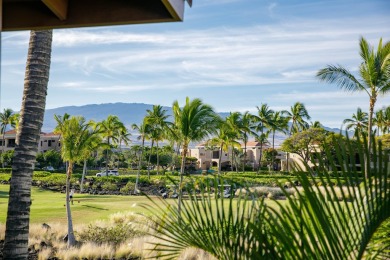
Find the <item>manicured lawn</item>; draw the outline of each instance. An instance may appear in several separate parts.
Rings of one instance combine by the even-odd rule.
[[[144,196],[123,196],[103,195],[75,194],[74,206],[71,204],[73,221],[76,224],[88,223],[100,219],[105,219],[111,214],[123,211],[132,211],[138,213],[147,213],[149,212],[140,205],[143,204],[152,205],[152,203]],[[66,224],[65,194],[44,190],[34,187],[33,186],[32,191],[31,223],[58,222]],[[7,211],[9,186],[7,185],[0,185],[0,223],[5,223]]]
[[[109,215],[119,212],[131,211],[137,213],[151,214],[149,210],[145,209],[142,205],[152,207],[153,203],[145,196],[127,196],[103,195],[75,194],[74,201],[74,205],[71,205],[73,222],[75,224],[87,224],[96,220],[107,219]],[[31,223],[54,223],[52,222],[66,223],[65,193],[54,192],[33,187],[32,192]],[[9,185],[0,185],[0,223],[5,223],[7,213],[8,201]],[[267,206],[277,207],[275,202],[271,200],[266,200]],[[176,203],[175,199],[166,200],[171,203]],[[159,199],[155,197],[154,199]]]

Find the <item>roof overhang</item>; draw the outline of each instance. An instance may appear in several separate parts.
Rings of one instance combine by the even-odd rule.
[[[2,22],[2,31],[29,30],[41,30],[48,29],[114,25],[180,21],[183,21],[184,7],[184,0],[0,0],[0,10],[3,9]]]

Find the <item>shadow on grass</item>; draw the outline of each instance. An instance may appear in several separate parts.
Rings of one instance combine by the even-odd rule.
[[[108,209],[94,206],[86,205],[82,205],[83,207],[94,208],[92,209],[103,210],[108,211]]]
[[[9,192],[4,191],[0,191],[0,198],[8,198],[9,196]]]

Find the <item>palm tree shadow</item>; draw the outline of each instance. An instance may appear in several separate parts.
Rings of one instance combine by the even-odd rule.
[[[0,198],[8,198],[9,196],[9,192],[4,191],[0,191]]]
[[[94,206],[87,205],[83,205],[81,206],[91,208],[99,210],[104,210],[108,211],[108,209]]]

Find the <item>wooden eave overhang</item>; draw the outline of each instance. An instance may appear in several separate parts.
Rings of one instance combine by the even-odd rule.
[[[184,0],[0,0],[0,10],[2,6],[2,31],[29,30],[43,30],[48,29],[114,25],[180,21],[183,21],[184,7]]]

